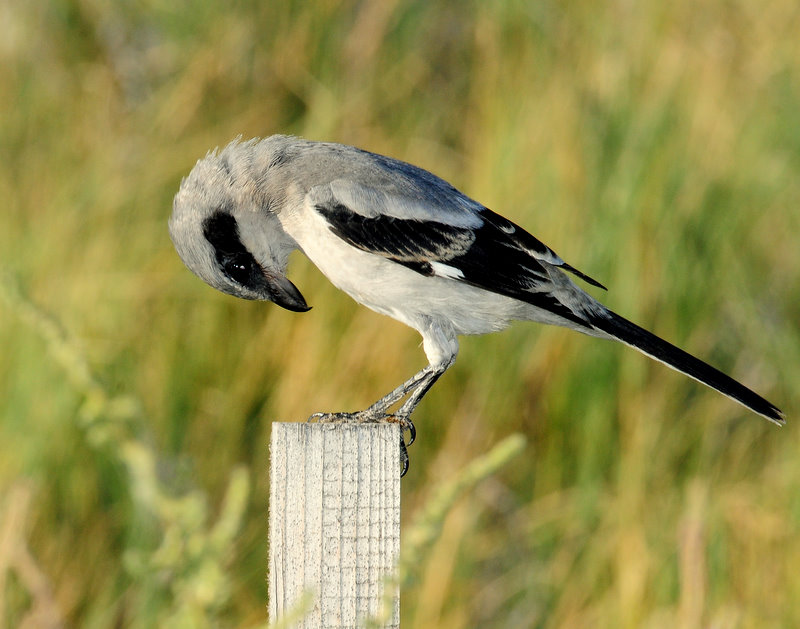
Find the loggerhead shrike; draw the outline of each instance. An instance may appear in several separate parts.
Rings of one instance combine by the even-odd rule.
[[[397,421],[414,433],[409,416],[429,389],[456,359],[459,335],[494,332],[503,329],[514,319],[560,325],[595,337],[618,340],[724,394],[776,424],[784,424],[783,414],[776,406],[722,372],[612,312],[572,282],[565,271],[598,288],[606,287],[563,261],[555,252],[517,225],[476,202],[430,172],[407,163],[345,145],[309,141],[291,136],[275,135],[262,140],[234,141],[221,150],[209,152],[182,182],[174,202],[168,229],[177,251],[188,268],[214,288],[237,297],[271,301],[297,313],[310,310],[303,296],[285,275],[289,253],[298,248],[336,285],[359,303],[402,322],[420,332],[429,365],[361,413],[317,414],[322,420]],[[406,398],[394,414],[388,410]]]

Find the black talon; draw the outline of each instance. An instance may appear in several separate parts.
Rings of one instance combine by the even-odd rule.
[[[409,468],[409,458],[406,444],[401,435],[400,443],[401,465],[401,472],[400,477],[402,478],[407,472]]]
[[[408,446],[412,445],[415,441],[417,436],[415,425],[409,419],[407,428],[410,434],[409,442],[404,445]]]

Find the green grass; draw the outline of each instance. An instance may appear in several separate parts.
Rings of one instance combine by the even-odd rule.
[[[235,138],[283,132],[359,145],[427,167],[483,203],[524,225],[575,266],[611,287],[604,303],[746,382],[787,411],[788,426],[781,431],[722,397],[625,348],[556,329],[521,323],[498,335],[464,339],[459,359],[415,415],[420,435],[403,488],[403,520],[410,524],[447,478],[514,432],[528,437],[526,451],[456,503],[402,596],[403,627],[780,628],[800,625],[800,466],[797,431],[800,365],[800,12],[790,0],[602,4],[587,2],[318,2],[172,3],[42,2],[8,3],[0,9],[0,218],[0,401],[0,625],[47,617],[80,627],[254,626],[266,621],[267,438],[271,420],[302,420],[314,411],[362,408],[425,363],[416,333],[351,303],[298,254],[289,272],[314,309],[303,316],[217,294],[188,273],[173,250],[165,226],[180,179],[207,150]]]

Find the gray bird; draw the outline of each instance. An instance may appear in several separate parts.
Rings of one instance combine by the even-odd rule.
[[[271,301],[297,313],[310,310],[303,296],[285,275],[289,253],[298,248],[338,287],[358,302],[419,331],[429,365],[362,412],[343,414],[317,414],[323,420],[381,421],[393,418],[414,432],[409,417],[427,391],[456,360],[459,336],[501,331],[513,320],[527,320],[563,326],[595,337],[618,340],[724,394],[776,424],[784,424],[783,414],[776,406],[722,372],[612,312],[571,281],[567,272],[601,289],[606,287],[568,264],[530,233],[461,193],[450,184],[427,171],[407,163],[345,145],[310,141],[276,134],[264,140],[234,141],[221,150],[208,153],[182,182],[174,202],[168,229],[177,251],[188,268],[214,288],[237,297]],[[405,399],[396,412],[388,410]]]

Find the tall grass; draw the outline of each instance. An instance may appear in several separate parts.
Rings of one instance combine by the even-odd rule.
[[[464,339],[459,360],[419,408],[411,472],[404,480],[404,517],[409,521],[447,477],[514,431],[529,436],[527,452],[455,505],[402,600],[403,627],[800,627],[800,467],[796,426],[800,369],[800,10],[790,0],[679,2],[377,2],[111,3],[58,0],[0,4],[0,199],[0,264],[8,279],[0,309],[0,527],[28,552],[17,562],[0,540],[0,623],[33,625],[40,612],[55,626],[155,626],[180,617],[188,625],[256,626],[265,620],[267,437],[270,420],[302,420],[314,411],[362,408],[420,367],[425,361],[415,332],[356,306],[298,255],[290,274],[315,309],[303,316],[217,294],[184,270],[167,237],[166,220],[180,179],[207,150],[234,138],[285,132],[361,145],[429,168],[490,207],[526,226],[569,262],[610,286],[606,304],[743,380],[787,410],[788,428],[779,431],[726,399],[622,347],[527,323],[490,337]],[[190,501],[189,515],[169,506]]]

